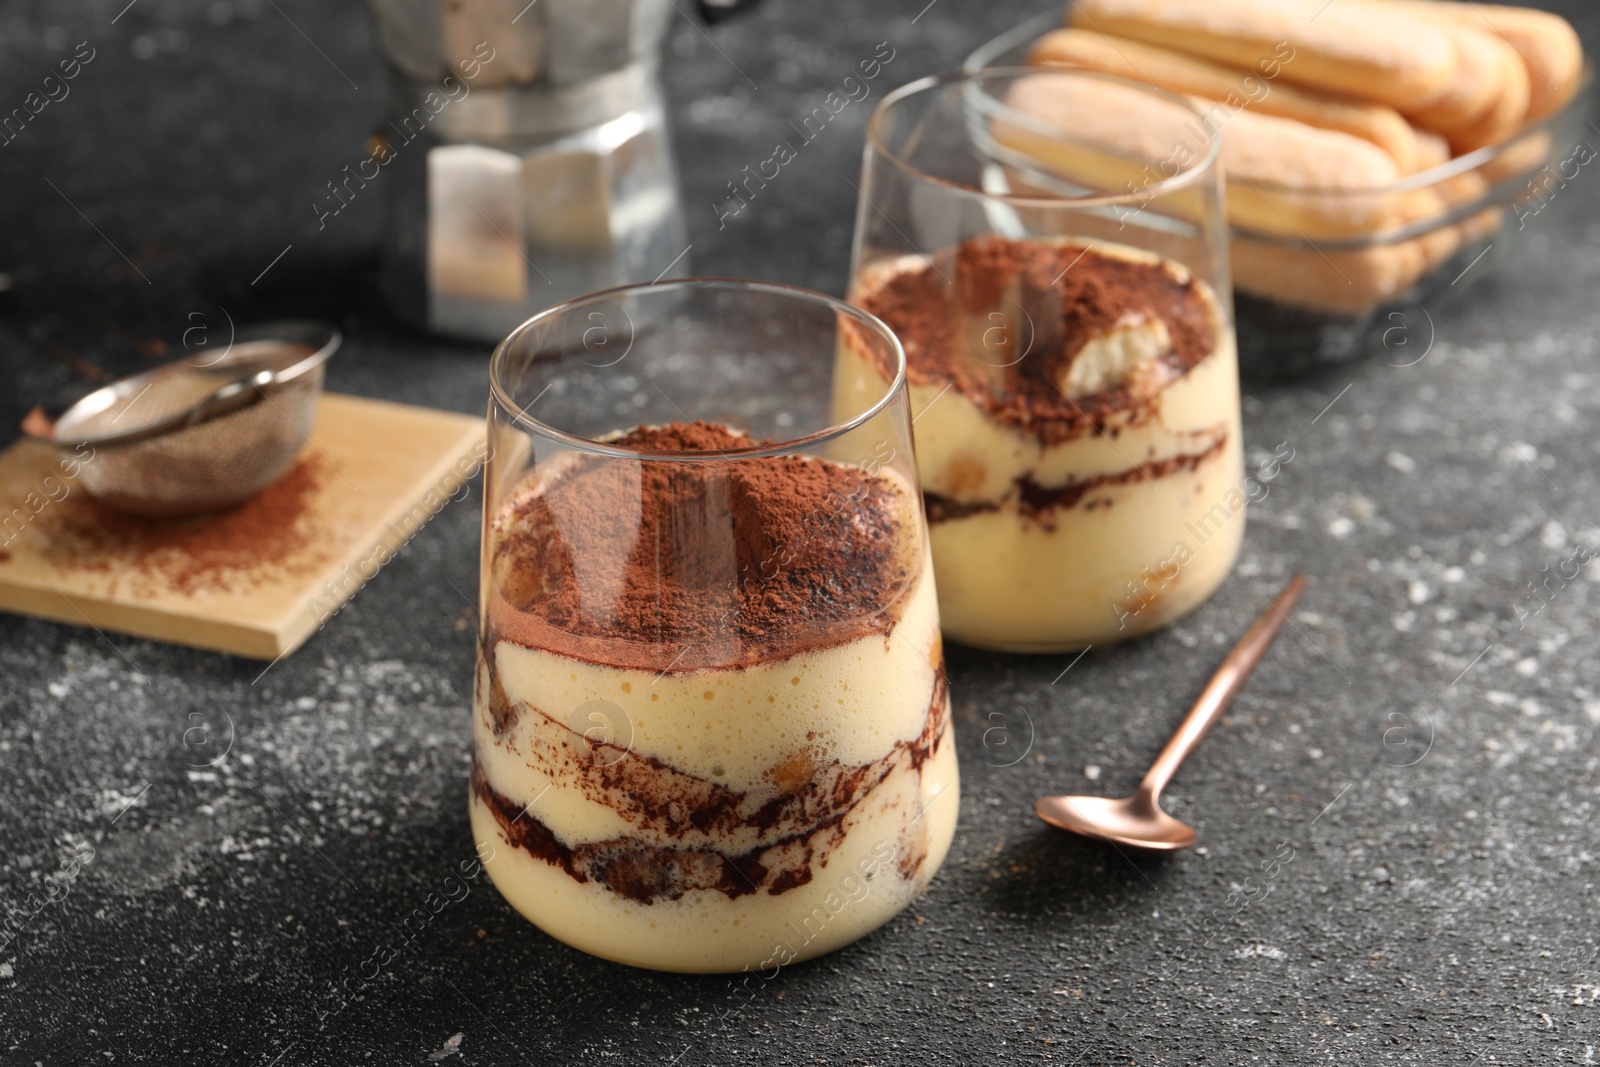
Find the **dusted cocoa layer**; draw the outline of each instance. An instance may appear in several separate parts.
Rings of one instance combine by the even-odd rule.
[[[497,791],[488,781],[475,754],[471,789],[493,815],[506,841],[582,883],[595,882],[622,897],[647,905],[661,898],[676,900],[692,890],[710,889],[733,899],[758,892],[775,897],[810,881],[844,839],[850,812],[895,772],[918,774],[948,740],[948,693],[941,658],[923,732],[914,739],[900,742],[881,758],[859,766],[817,765],[814,757],[798,756],[784,768],[777,795],[761,798],[677,769],[663,761],[588,741],[595,759],[567,767],[584,796],[617,812],[639,833],[569,846],[540,818],[533,805],[522,806]],[[503,710],[491,710],[498,724],[504,716],[541,715],[557,726],[560,722],[528,703],[506,707],[504,690],[490,667],[491,687]],[[901,848],[897,868],[906,880],[915,876],[925,858],[924,850]],[[743,831],[754,831],[759,843],[735,853],[716,845]]]
[[[855,301],[893,327],[906,349],[909,380],[914,384],[949,383],[998,422],[1034,435],[1050,445],[1104,429],[1109,419],[1121,424],[1150,417],[1159,406],[1159,394],[1137,394],[1122,386],[1069,398],[1059,387],[1062,376],[1085,344],[1105,336],[1131,315],[1161,322],[1170,336],[1171,348],[1158,358],[1174,379],[1183,375],[1214,351],[1218,324],[1214,306],[1191,275],[1164,261],[1108,254],[1086,246],[986,236],[970,240],[917,269],[898,270],[881,279],[867,279]],[[879,362],[883,378],[892,376],[873,347],[856,345]]]
[[[564,465],[515,490],[495,519],[487,640],[506,639],[600,664],[681,672],[716,667],[732,667],[843,643],[894,627],[897,603],[917,575],[909,552],[921,550],[907,530],[909,495],[893,477],[801,456],[683,460],[641,457],[638,461],[572,454]],[[639,428],[608,443],[646,453],[725,451],[767,444],[701,421]]]

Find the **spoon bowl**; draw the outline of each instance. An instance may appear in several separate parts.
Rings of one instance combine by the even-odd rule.
[[[1036,800],[1035,811],[1039,818],[1055,827],[1129,847],[1163,851],[1174,851],[1192,847],[1198,839],[1195,831],[1185,823],[1167,814],[1141,793],[1131,797],[1118,799],[1083,796],[1046,796]]]

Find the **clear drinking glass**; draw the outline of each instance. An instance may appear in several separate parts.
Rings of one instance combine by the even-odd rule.
[[[1109,75],[1032,67],[948,74],[911,83],[882,100],[869,120],[849,299],[890,324],[905,346],[916,443],[946,635],[969,644],[1020,651],[1061,651],[1123,639],[1166,624],[1206,600],[1230,570],[1241,542],[1245,503],[1238,385],[1215,125],[1183,98]],[[896,374],[891,364],[848,346],[841,350],[840,380],[858,383],[862,394],[841,393],[845,408],[857,406]]]
[[[946,855],[957,815],[957,777],[934,583],[911,443],[902,349],[882,323],[849,305],[806,290],[746,281],[690,280],[609,290],[559,305],[522,324],[493,353],[481,579],[482,621],[473,724],[471,822],[481,858],[505,899],[546,932],[579,949],[627,964],[676,971],[764,971],[848,944],[889,919],[923,889]],[[848,390],[857,405],[842,410],[833,370],[842,344],[891,369],[886,377]]]

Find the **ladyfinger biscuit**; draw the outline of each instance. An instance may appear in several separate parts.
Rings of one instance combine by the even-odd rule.
[[[1385,230],[1395,222],[1404,200],[1384,190],[1402,176],[1393,159],[1374,144],[1338,131],[1320,129],[1289,119],[1240,111],[1229,120],[1224,136],[1223,155],[1229,222],[1238,228],[1287,236],[1318,237],[1356,236]]]
[[[1455,225],[1440,226],[1416,239],[1423,256],[1423,273],[1430,271],[1444,262],[1461,247],[1465,239],[1462,227]]]
[[[1389,104],[1402,112],[1426,107],[1448,90],[1458,73],[1458,55],[1448,36],[1437,25],[1398,11],[1320,0],[1076,0],[1069,10],[1070,23],[1111,35],[1131,38],[1247,68],[1283,40],[1295,49],[1293,58],[1283,63],[1280,78],[1300,86]]]
[[[1453,150],[1459,155],[1488,145],[1500,143],[1512,135],[1526,123],[1531,86],[1527,69],[1515,55],[1514,51],[1497,37],[1482,33],[1484,38],[1502,46],[1510,74],[1501,94],[1492,106],[1474,123],[1463,129],[1453,132],[1449,138]]]
[[[1393,108],[1380,104],[1338,100],[1283,84],[1271,84],[1281,71],[1281,56],[1294,54],[1286,43],[1242,71],[1172,50],[1082,29],[1063,29],[1047,34],[1035,43],[1027,61],[1034,65],[1059,64],[1077,66],[1147,82],[1157,87],[1235,106],[1246,106],[1259,113],[1294,119],[1315,127],[1337,130],[1371,141],[1390,154],[1403,174],[1417,170],[1416,132]]]
[[[1493,32],[1513,48],[1524,65],[1529,77],[1529,100],[1526,121],[1538,121],[1562,107],[1577,90],[1583,66],[1583,55],[1580,41],[1572,26],[1560,16],[1530,8],[1477,3],[1462,3],[1451,0],[1391,0],[1396,7],[1410,14],[1426,14],[1435,18],[1445,18]]]
[[[1413,133],[1417,147],[1417,170],[1425,170],[1442,165],[1451,159],[1451,151],[1448,140],[1441,134],[1434,131],[1414,128]]]
[[[1427,261],[1417,241],[1352,249],[1322,251],[1289,247],[1239,237],[1229,243],[1229,253],[1234,286],[1239,292],[1288,305],[1339,314],[1356,315],[1406,292],[1423,273]]]
[[[1120,81],[1062,74],[1058,77],[1043,73],[1014,83],[990,121],[990,135],[1005,153],[1018,157],[1009,177],[1015,191],[1049,193],[1024,172],[1037,166],[1045,182],[1056,175],[1094,191],[1129,196],[1127,212],[1138,213],[1148,201],[1147,191],[1192,169],[1207,151],[1208,135],[1200,119],[1186,107]],[[1203,212],[1204,188],[1179,189],[1163,197],[1156,211],[1192,218]]]
[[[1405,241],[1375,243],[1361,248],[1299,248],[1242,236],[1230,241],[1230,258],[1237,290],[1288,305],[1341,314],[1360,314],[1408,292],[1424,274],[1446,261],[1462,244],[1463,234],[1459,226],[1444,224]],[[1398,221],[1402,225],[1438,217],[1447,209],[1442,196],[1430,189],[1418,189],[1407,196]]]
[[[1422,272],[1426,273],[1444,261],[1458,249],[1463,241],[1460,229],[1453,225],[1439,225],[1417,236],[1415,241],[1422,254]],[[1448,210],[1448,204],[1445,196],[1433,189],[1414,190],[1407,209],[1407,223],[1442,217]]]
[[[1529,89],[1527,71],[1511,46],[1493,34],[1449,19],[1437,20],[1438,27],[1448,33],[1457,52],[1461,73],[1446,92],[1431,105],[1407,113],[1414,122],[1447,135],[1453,151],[1459,154],[1501,140],[1520,127],[1527,112]]]
[[[1477,170],[1488,183],[1495,183],[1514,178],[1518,179],[1530,177],[1554,161],[1551,154],[1553,139],[1549,130],[1531,129],[1518,136],[1500,150],[1492,159],[1486,162]]]
[[[1464,220],[1456,227],[1464,246],[1486,239],[1496,233],[1503,224],[1506,208],[1497,206],[1488,208]]]
[[[1491,31],[1486,23],[1470,24],[1444,9],[1451,5],[1430,3],[1400,4],[1407,14],[1431,22],[1449,34],[1457,53],[1461,73],[1448,90],[1432,104],[1407,114],[1417,124],[1446,134],[1453,150],[1458,154],[1501,141],[1521,127],[1527,114],[1530,90],[1528,70],[1513,47]],[[1394,9],[1393,0],[1351,0],[1378,9]]]
[[[1441,197],[1446,211],[1480,200],[1488,191],[1490,183],[1479,169],[1474,169],[1434,183],[1430,188]]]
[[[1389,229],[1404,207],[1404,197],[1384,191],[1401,177],[1394,160],[1375,144],[1339,131],[1315,128],[1293,120],[1239,110],[1227,115],[1222,147],[1229,223],[1249,230],[1292,237],[1349,237]],[[1097,189],[1135,190],[1177,173],[1197,157],[1204,140],[1198,122],[1181,108],[1128,85],[1082,77],[1036,78],[1016,82],[1005,104],[1024,118],[1019,122],[995,121],[990,130],[998,142]],[[1201,110],[1227,106],[1195,100]]]

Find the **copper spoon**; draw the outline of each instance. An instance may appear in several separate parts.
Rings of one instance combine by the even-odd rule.
[[[1164,812],[1158,803],[1161,792],[1231,702],[1275,638],[1304,589],[1305,575],[1296,573],[1229,654],[1178,729],[1147,772],[1133,796],[1121,799],[1080,796],[1046,796],[1035,800],[1035,811],[1039,818],[1052,826],[1135,848],[1176,851],[1193,846],[1198,838],[1191,827]]]

